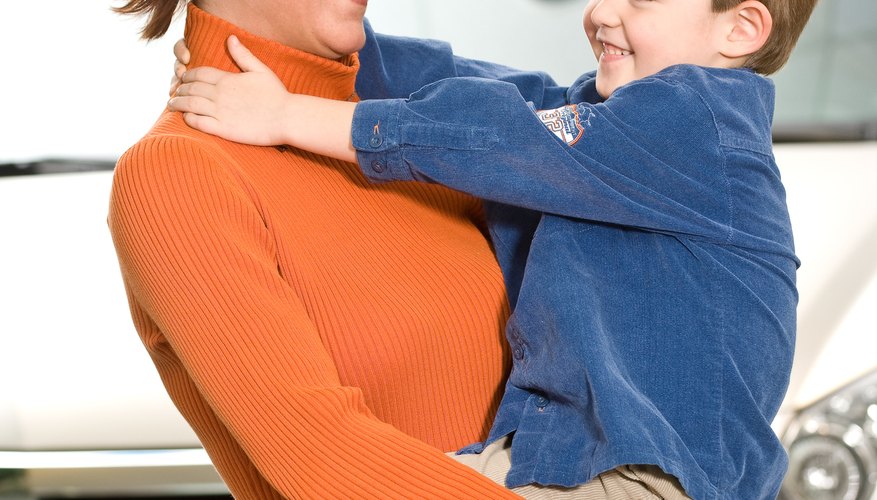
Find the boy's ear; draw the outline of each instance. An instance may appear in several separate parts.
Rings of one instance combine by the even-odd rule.
[[[722,14],[728,22],[727,36],[722,43],[721,54],[729,58],[743,58],[756,52],[765,44],[772,30],[772,17],[766,6],[758,0],[745,0],[730,10]]]

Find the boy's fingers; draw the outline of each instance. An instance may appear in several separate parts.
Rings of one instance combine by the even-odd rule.
[[[212,101],[215,97],[216,86],[198,81],[194,82],[181,84],[177,89],[175,93],[176,96],[196,96],[205,98]]]
[[[210,84],[216,84],[221,78],[230,73],[211,67],[207,67],[206,66],[192,69],[184,72],[181,78],[182,82],[187,83],[199,81]]]
[[[260,72],[271,72],[271,70],[264,64],[243,45],[236,36],[232,35],[228,39],[227,43],[230,55],[241,70],[247,72],[255,71]]]
[[[188,65],[190,61],[190,53],[188,49],[184,39],[179,39],[174,45],[173,50],[176,60],[180,63],[184,65]]]
[[[187,125],[198,130],[211,134],[216,135],[220,132],[219,123],[216,119],[208,116],[199,115],[194,113],[184,113],[183,118]]]
[[[183,74],[187,71],[187,66],[179,61],[178,59],[174,64],[174,74],[177,79],[181,79]]]
[[[170,84],[169,95],[172,96],[174,95],[177,89],[182,82],[182,76],[186,70],[186,66],[179,62],[180,61],[175,61],[174,70],[174,74],[171,79]]]
[[[214,103],[202,97],[195,96],[172,97],[168,102],[168,107],[171,111],[175,111],[194,114],[202,116],[208,116],[212,117],[215,111],[215,107]]]

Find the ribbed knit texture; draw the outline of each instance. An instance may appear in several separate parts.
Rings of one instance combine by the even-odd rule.
[[[187,128],[178,113],[164,113],[149,134],[125,154],[116,168],[109,219],[131,305],[134,322],[174,402],[196,432],[236,498],[500,498],[513,495],[441,453],[484,438],[495,413],[508,364],[501,332],[508,313],[500,272],[484,235],[480,204],[472,198],[435,186],[399,183],[377,186],[367,184],[357,167],[292,149],[251,147],[225,141]],[[194,66],[207,65],[234,70],[223,44],[232,32],[279,75],[291,91],[338,99],[353,99],[357,56],[333,62],[250,35],[190,4],[186,32]]]

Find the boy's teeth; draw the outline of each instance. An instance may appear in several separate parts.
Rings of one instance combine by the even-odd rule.
[[[623,55],[621,56],[629,55],[630,51],[619,49],[615,47],[604,45],[604,52],[610,55]]]

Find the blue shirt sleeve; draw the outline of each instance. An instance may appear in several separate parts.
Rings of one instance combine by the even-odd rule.
[[[657,78],[644,79],[618,89],[607,102],[595,104],[581,102],[542,112],[535,111],[512,83],[474,78],[457,78],[438,81],[412,94],[408,100],[362,101],[355,111],[352,138],[363,172],[373,181],[412,180],[435,182],[493,201],[564,216],[725,241],[729,236],[730,208],[716,128],[708,108],[687,86]]]
[[[460,57],[454,54],[450,45],[442,41],[385,35],[374,32],[367,19],[365,25],[366,43],[359,53],[360,67],[356,83],[356,90],[361,99],[406,98],[424,86],[446,78],[461,77],[477,77],[508,82],[514,84],[525,99],[534,103],[538,108],[563,104],[567,88],[560,86],[545,72],[523,71],[498,64]]]

